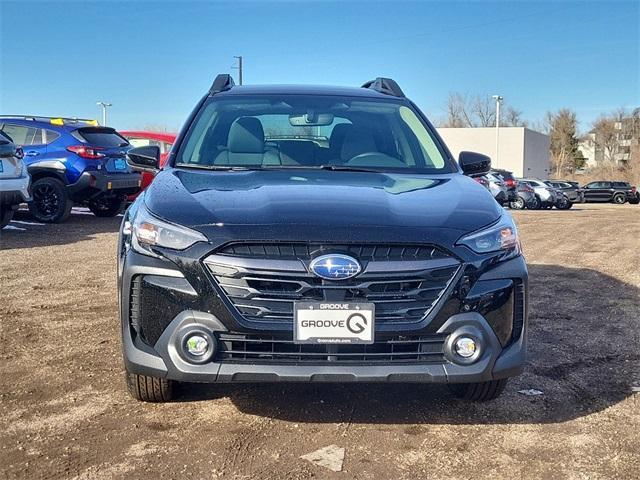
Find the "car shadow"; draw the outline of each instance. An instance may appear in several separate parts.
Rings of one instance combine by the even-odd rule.
[[[0,249],[16,249],[69,244],[91,239],[98,234],[113,232],[118,232],[122,218],[119,216],[111,218],[100,218],[96,217],[86,209],[80,209],[74,208],[68,220],[58,224],[46,224],[39,222],[31,216],[28,210],[18,209],[8,227],[0,230]]]
[[[445,386],[412,384],[299,384],[217,385],[187,384],[183,390],[182,401],[195,401],[227,396],[244,413],[295,422],[325,423],[436,424],[549,423],[563,422],[604,410],[632,395],[632,384],[640,385],[640,355],[636,347],[638,340],[637,320],[640,316],[640,289],[592,269],[577,269],[551,265],[530,265],[529,359],[525,373],[511,380],[502,396],[495,400],[483,403],[470,403],[455,399]],[[531,389],[543,392],[537,396],[518,392]]]

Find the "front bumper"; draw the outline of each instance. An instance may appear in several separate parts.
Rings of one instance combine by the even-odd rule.
[[[528,302],[526,296],[528,279],[526,266],[521,256],[500,263],[488,269],[471,285],[463,285],[465,277],[459,276],[425,322],[393,331],[376,326],[376,340],[383,340],[392,335],[438,335],[443,337],[443,360],[434,362],[383,362],[341,363],[300,361],[285,363],[270,360],[244,361],[229,360],[217,355],[211,361],[198,365],[185,361],[179,352],[181,332],[190,327],[202,328],[217,339],[226,335],[274,335],[291,339],[293,333],[280,330],[258,330],[236,322],[217,291],[211,288],[207,280],[199,284],[196,279],[208,276],[198,269],[201,264],[202,252],[186,253],[180,262],[181,271],[173,262],[147,257],[121,247],[119,269],[120,314],[122,321],[123,353],[125,366],[129,372],[181,381],[196,382],[409,382],[444,383],[477,382],[508,377],[521,373],[526,360],[527,318]],[[136,277],[148,280],[152,301],[141,308],[145,315],[165,315],[166,322],[158,324],[158,332],[141,331],[142,317],[132,315],[132,298],[132,288]],[[474,335],[482,340],[483,350],[477,361],[470,365],[457,364],[447,345],[464,329],[471,329]],[[520,313],[516,313],[515,298],[517,284],[521,289]],[[521,324],[516,328],[516,317],[520,318]]]
[[[141,175],[138,173],[109,173],[97,171],[85,171],[76,182],[67,186],[67,190],[71,199],[78,201],[93,198],[105,194],[128,195],[139,192],[141,187]]]
[[[16,206],[23,202],[27,202],[31,200],[29,189],[30,183],[30,177],[27,173],[25,176],[13,179],[4,179],[0,180],[0,204],[6,204]]]
[[[441,363],[354,365],[316,365],[264,363],[238,363],[213,361],[200,365],[186,362],[178,352],[179,344],[176,340],[181,330],[191,327],[203,328],[215,335],[225,331],[221,322],[214,316],[205,312],[185,311],[174,319],[153,348],[148,347],[132,336],[131,330],[125,325],[123,329],[123,350],[125,367],[129,372],[187,382],[225,383],[246,382],[407,382],[416,383],[450,383],[481,382],[514,376],[522,372],[526,359],[526,328],[519,339],[504,350],[487,321],[477,312],[453,315],[439,331],[454,339],[461,332],[473,331],[483,342],[483,352],[479,360],[471,365],[462,365],[449,361]]]

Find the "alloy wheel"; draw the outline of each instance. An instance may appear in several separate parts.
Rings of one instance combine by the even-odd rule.
[[[34,186],[32,193],[34,203],[43,216],[52,217],[57,213],[60,207],[60,195],[52,185],[46,184],[42,184]]]

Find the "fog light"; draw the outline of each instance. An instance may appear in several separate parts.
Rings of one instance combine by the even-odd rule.
[[[209,347],[209,343],[207,339],[200,335],[195,334],[187,338],[186,343],[186,349],[189,354],[198,357],[205,355],[208,351]]]
[[[175,345],[178,352],[181,357],[188,362],[194,364],[203,364],[209,362],[215,354],[217,349],[217,343],[215,337],[203,329],[188,326],[178,334]]]
[[[461,357],[465,358],[469,358],[473,357],[476,353],[478,349],[478,345],[475,340],[469,337],[462,336],[457,339],[454,344],[454,349],[455,353]]]

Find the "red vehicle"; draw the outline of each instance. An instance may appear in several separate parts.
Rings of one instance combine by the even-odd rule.
[[[160,158],[160,167],[163,168],[167,161],[169,153],[176,138],[176,133],[169,133],[142,131],[120,131],[119,133],[127,139],[133,147],[148,146],[159,146],[161,155]],[[142,172],[142,176],[141,191],[145,189],[152,181],[155,175],[149,172]],[[128,197],[129,201],[133,201],[140,192]]]

